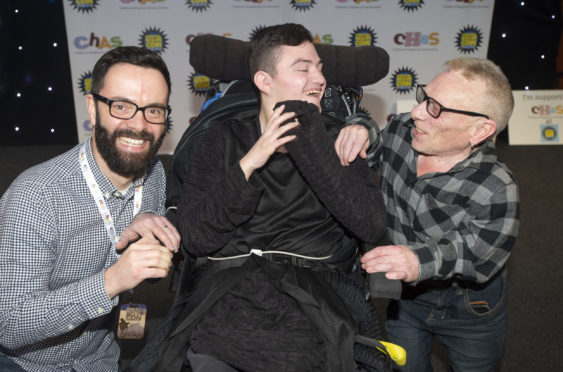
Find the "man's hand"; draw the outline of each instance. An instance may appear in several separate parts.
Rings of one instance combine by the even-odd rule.
[[[131,223],[122,233],[118,242],[115,247],[118,250],[126,248],[129,243],[140,238],[147,238],[155,240],[158,240],[172,252],[177,252],[180,244],[180,235],[174,226],[163,216],[152,213],[143,213],[136,216]]]
[[[343,166],[347,166],[356,159],[358,155],[364,159],[367,157],[367,149],[369,146],[369,134],[367,129],[363,126],[354,124],[346,126],[341,130],[335,144],[335,149]]]
[[[293,135],[288,135],[284,136],[288,131],[298,126],[299,122],[296,120],[282,126],[281,124],[295,116],[293,112],[282,113],[285,107],[283,104],[273,111],[273,114],[270,116],[261,136],[245,156],[239,162],[240,166],[244,173],[247,180],[249,179],[253,171],[260,168],[267,162],[269,158],[277,149],[282,147],[287,143],[294,140],[297,136]]]
[[[411,282],[419,278],[419,264],[417,256],[407,247],[402,245],[391,245],[376,247],[365,254],[361,259],[362,267],[367,273],[384,272],[387,279],[398,279],[407,282]]]
[[[135,287],[144,280],[150,278],[165,278],[172,264],[172,259],[173,255],[170,249],[161,245],[156,239],[146,238],[140,240],[130,245],[126,251],[119,257],[118,261],[107,269],[104,273],[104,283],[106,291],[109,297],[112,298],[121,293]]]

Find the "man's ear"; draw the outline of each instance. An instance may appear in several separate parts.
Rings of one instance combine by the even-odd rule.
[[[92,94],[87,94],[86,99],[87,109],[90,120],[90,122],[93,128],[96,124],[95,119],[96,121],[96,101],[93,96]]]
[[[270,74],[264,71],[260,70],[255,73],[255,74],[253,79],[254,83],[259,90],[264,93],[267,94],[270,92],[271,88],[271,84],[272,78]]]
[[[497,127],[496,121],[490,119],[486,119],[480,123],[476,126],[473,135],[472,133],[472,138],[471,142],[474,146],[479,144],[490,138],[495,136],[496,131]]]

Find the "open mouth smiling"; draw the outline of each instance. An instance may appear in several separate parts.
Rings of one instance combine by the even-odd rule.
[[[144,142],[144,140],[140,139],[135,139],[127,137],[119,137],[120,142],[125,145],[132,146],[142,146]]]
[[[312,89],[314,90],[309,90],[304,93],[308,96],[320,97],[319,96],[321,95],[321,90]]]

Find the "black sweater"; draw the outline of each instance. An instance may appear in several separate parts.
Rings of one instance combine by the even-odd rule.
[[[243,228],[255,216],[262,198],[278,197],[272,193],[283,193],[284,189],[268,191],[269,184],[264,184],[262,175],[266,172],[275,175],[276,167],[284,155],[276,155],[261,169],[253,173],[247,183],[238,161],[245,155],[260,136],[260,128],[257,118],[245,121],[229,120],[218,123],[213,123],[201,139],[191,163],[179,208],[179,228],[184,246],[190,256],[204,256],[213,255],[222,249],[237,233],[237,229]],[[310,106],[290,101],[286,106],[286,111],[303,112],[300,116],[300,125],[294,132],[297,136],[296,140],[286,145],[292,162],[296,167],[310,191],[319,201],[316,206],[310,206],[312,215],[323,209],[341,225],[347,234],[367,242],[374,242],[380,239],[385,231],[386,217],[382,199],[372,173],[364,160],[359,158],[348,167],[342,167],[333,146],[338,130],[331,118],[312,112]],[[286,208],[294,203],[302,203],[302,200],[286,200],[277,204]],[[283,246],[288,249],[286,245],[269,241],[270,247],[249,247],[261,249]],[[294,199],[299,199],[304,191],[301,184],[301,194],[296,190]],[[285,227],[290,228],[300,228],[296,222],[293,227],[290,220]],[[318,216],[324,224],[327,216]],[[238,252],[223,253],[218,255],[234,254]],[[287,164],[282,168],[287,172]]]

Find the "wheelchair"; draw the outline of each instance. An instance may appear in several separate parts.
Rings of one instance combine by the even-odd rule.
[[[177,206],[181,198],[183,183],[189,176],[188,172],[189,164],[198,140],[213,121],[231,118],[243,119],[256,116],[259,111],[258,97],[252,85],[248,65],[248,42],[212,35],[202,35],[193,39],[190,48],[190,62],[195,71],[211,78],[213,82],[206,95],[206,99],[201,112],[186,130],[178,143],[171,160],[167,177],[167,217],[173,224],[177,224]],[[389,56],[383,49],[376,47],[355,48],[351,47],[326,45],[314,45],[324,64],[323,72],[327,82],[327,87],[321,103],[323,114],[331,116],[344,125],[352,116],[368,125],[375,125],[360,106],[363,92],[362,86],[373,84],[385,76],[389,67]],[[193,294],[190,285],[190,276],[194,268],[200,264],[196,258],[176,256],[175,267],[171,283],[171,291],[175,292],[175,300],[167,321],[155,339],[161,340],[182,322],[178,320],[185,312],[184,307],[189,300],[187,293]],[[358,334],[354,339],[355,344],[361,345],[365,350],[376,349],[382,356],[379,370],[391,370],[392,363],[404,364],[404,350],[397,346],[371,337],[367,337]],[[170,363],[159,363],[167,354],[161,351],[153,351],[160,346],[160,340],[154,343],[149,342],[142,353],[143,359],[133,361],[132,368],[136,371],[153,370],[152,366],[156,364],[156,370],[174,370],[191,371],[190,367],[183,363],[179,370],[180,362]],[[379,326],[376,322],[374,335],[380,338]],[[362,369],[370,372],[377,369]],[[366,298],[356,300],[362,302]]]

